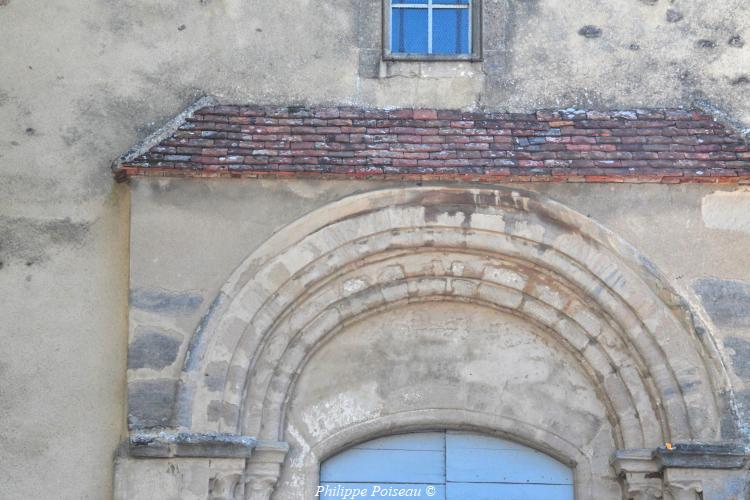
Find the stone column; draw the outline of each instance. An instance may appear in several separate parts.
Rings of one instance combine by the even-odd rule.
[[[274,491],[280,475],[282,465],[288,451],[288,444],[283,442],[271,442],[259,441],[252,455],[247,461],[244,477],[244,500],[269,500]]]

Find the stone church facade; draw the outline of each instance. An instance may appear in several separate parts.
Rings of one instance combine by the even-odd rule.
[[[79,41],[58,25],[36,41],[0,57],[11,76],[0,75],[0,109],[7,108],[8,146],[0,160],[6,166],[0,247],[12,331],[0,369],[8,374],[8,431],[0,431],[9,464],[0,486],[3,498],[77,498],[233,500],[294,499],[341,496],[340,486],[397,484],[436,498],[470,500],[481,483],[486,498],[606,500],[738,500],[748,498],[750,433],[750,105],[745,96],[750,72],[748,6],[728,0],[709,4],[659,0],[618,2],[488,1],[425,2],[429,31],[423,55],[409,28],[417,2],[254,2],[207,0],[192,5],[128,6],[70,4],[60,17],[82,20]],[[397,472],[387,470],[394,453],[436,452],[427,441],[441,443],[442,479],[408,479],[413,460]],[[0,26],[18,34],[35,14],[15,0],[0,2]],[[67,100],[49,97],[49,109],[78,102],[62,122],[29,104],[53,79]],[[28,158],[64,172],[58,183],[24,183]],[[470,467],[460,481],[457,463],[487,451],[488,481]],[[97,42],[90,59],[46,54],[55,40],[58,47],[81,50]],[[452,8],[458,21],[448,42],[431,34]],[[57,485],[19,472],[46,464]],[[532,473],[546,464],[561,473],[555,481]],[[119,82],[114,68],[127,60],[133,76]],[[411,439],[409,450],[382,445],[389,439]],[[58,376],[27,375],[31,367],[44,365]],[[30,344],[59,353],[49,359],[29,351]],[[522,461],[521,480],[510,478],[510,464]],[[455,53],[433,54],[446,42]]]

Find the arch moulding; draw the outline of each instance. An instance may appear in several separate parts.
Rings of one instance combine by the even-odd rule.
[[[175,414],[178,431],[209,435],[251,436],[258,441],[243,471],[231,471],[232,486],[215,477],[223,492],[213,498],[269,498],[284,464],[287,412],[300,374],[316,351],[349,324],[405,304],[429,301],[465,302],[516,316],[533,324],[578,361],[606,411],[618,452],[612,457],[614,473],[622,475],[631,498],[661,498],[663,482],[652,478],[664,468],[658,454],[667,442],[690,446],[720,443],[728,405],[729,384],[709,335],[698,336],[688,307],[645,258],[623,240],[590,219],[554,201],[515,189],[421,187],[375,191],[352,196],[314,211],[278,232],[243,262],[225,284],[192,338],[183,368]],[[397,426],[412,428],[420,419],[389,423],[382,421],[361,422],[313,445],[321,459],[346,445]],[[531,431],[525,436],[513,435],[488,421],[473,423],[477,428],[514,438],[546,451],[567,462],[581,465],[587,453],[550,438],[535,440]],[[584,488],[577,486],[580,498],[588,498]],[[700,487],[682,488],[697,495]],[[575,477],[587,477],[582,468]]]

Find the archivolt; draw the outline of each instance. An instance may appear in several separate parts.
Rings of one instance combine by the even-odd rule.
[[[692,327],[689,311],[678,297],[633,248],[591,220],[554,202],[511,190],[443,188],[412,188],[370,192],[345,199],[313,212],[276,234],[240,266],[225,286],[193,340],[183,373],[178,411],[179,421],[195,430],[237,432],[267,439],[283,439],[284,410],[295,380],[316,348],[348,323],[379,310],[416,300],[464,300],[520,315],[537,324],[577,357],[597,388],[615,430],[617,445],[626,448],[653,447],[665,441],[715,441],[719,435],[720,402],[714,395],[727,384],[710,345],[701,343]],[[218,408],[222,418],[209,420],[209,408]]]

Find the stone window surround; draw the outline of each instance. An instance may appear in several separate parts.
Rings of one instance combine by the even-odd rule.
[[[391,0],[382,0],[381,30],[382,34],[382,55],[383,61],[418,61],[425,62],[448,61],[478,62],[482,60],[482,0],[469,0],[471,20],[470,18],[471,48],[470,54],[395,54],[391,52],[389,39],[391,35],[390,24],[392,12],[391,5],[398,2]]]
[[[473,53],[468,56],[427,56],[389,57],[387,53],[387,33],[385,28],[390,0],[360,0],[356,16],[355,25],[359,54],[358,73],[361,78],[383,79],[396,75],[425,74],[436,73],[443,77],[461,77],[466,75],[487,72],[500,73],[506,68],[506,37],[511,30],[509,24],[513,16],[513,7],[510,2],[493,3],[492,9],[488,10],[481,0],[474,0],[474,8],[472,43]],[[427,71],[425,65],[431,67]]]

